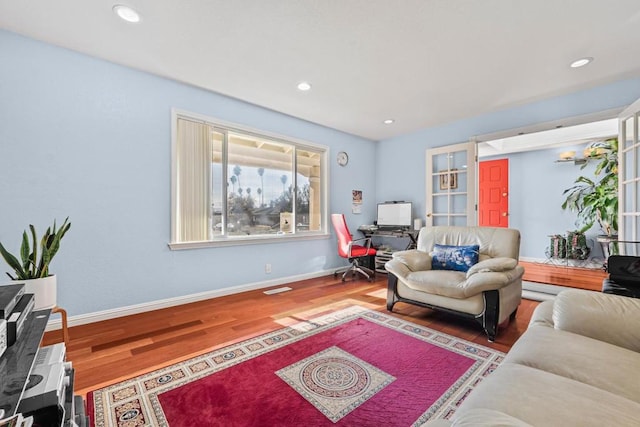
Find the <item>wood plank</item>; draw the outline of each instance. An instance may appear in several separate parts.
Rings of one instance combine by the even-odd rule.
[[[378,275],[372,283],[361,279],[344,282],[329,276],[287,284],[293,290],[273,295],[265,295],[262,290],[251,291],[129,316],[69,328],[70,338],[67,356],[76,370],[76,392],[80,394],[208,352],[254,336],[276,330],[294,322],[311,318],[356,304],[386,313],[386,275]],[[538,302],[523,299],[516,320],[501,328],[495,343],[489,343],[479,324],[473,321],[399,302],[394,308],[394,316],[486,346],[506,352],[524,331]],[[45,334],[44,345],[60,341],[60,331],[53,331]]]
[[[177,331],[195,326],[201,325],[203,321],[193,321],[159,329],[136,335],[129,335],[123,338],[113,341],[108,342],[92,347],[92,352],[97,352],[111,347],[115,347],[127,344],[144,339]]]
[[[521,261],[520,263],[525,269],[523,280],[540,283],[546,283],[561,286],[591,290],[597,291],[601,291],[603,281],[608,275],[603,269],[590,269],[584,268],[554,265]]]

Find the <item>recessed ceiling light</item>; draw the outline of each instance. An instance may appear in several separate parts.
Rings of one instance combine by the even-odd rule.
[[[585,66],[590,63],[595,59],[591,57],[585,57],[580,59],[576,60],[570,64],[571,68],[577,68]]]
[[[383,121],[383,123],[389,125],[387,124],[391,124],[395,122],[395,120],[393,119],[387,119]]]
[[[130,7],[125,5],[113,5],[113,11],[122,19],[128,22],[135,23],[139,22],[141,18],[140,17],[139,13]]]
[[[297,88],[301,91],[309,91],[311,88],[312,87],[310,83],[306,82],[300,82],[297,86]]]

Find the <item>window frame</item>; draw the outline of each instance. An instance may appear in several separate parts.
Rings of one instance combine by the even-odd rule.
[[[171,115],[171,233],[168,245],[171,250],[193,249],[198,248],[278,243],[289,241],[326,239],[330,237],[328,226],[329,198],[329,166],[328,162],[330,151],[327,146],[284,135],[258,129],[193,112],[172,108]],[[297,149],[308,149],[317,151],[322,155],[320,168],[321,174],[321,193],[320,198],[321,228],[317,231],[298,232],[295,228],[293,233],[279,234],[263,234],[240,236],[225,234],[209,240],[185,242],[177,241],[178,231],[177,217],[178,207],[178,182],[177,165],[178,143],[178,122],[180,118],[204,124],[226,133],[237,132],[273,140],[279,143],[293,145],[295,153]],[[227,180],[228,158],[228,139],[223,142],[223,156],[222,161],[223,179]],[[297,158],[294,154],[292,173],[295,178],[297,174]],[[223,187],[223,201],[228,197],[227,189]]]

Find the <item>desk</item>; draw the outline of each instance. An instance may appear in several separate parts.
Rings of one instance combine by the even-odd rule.
[[[406,248],[407,250],[411,249],[415,249],[417,245],[417,237],[419,233],[419,230],[400,229],[394,230],[381,229],[373,228],[369,226],[361,226],[357,229],[366,237],[370,238],[375,237],[384,237],[405,238],[409,238],[410,241]]]

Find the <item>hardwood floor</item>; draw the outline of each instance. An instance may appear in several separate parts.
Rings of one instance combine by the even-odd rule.
[[[294,290],[267,296],[262,289],[120,318],[69,328],[70,340],[66,354],[76,370],[75,392],[83,395],[89,391],[146,372],[264,333],[275,330],[292,323],[355,304],[386,313],[386,275],[379,274],[374,282],[370,283],[362,279],[343,283],[332,276],[286,284]],[[396,303],[393,315],[473,342],[506,352],[525,330],[537,302],[524,299],[518,310],[516,321],[502,327],[494,344],[488,341],[479,324],[443,313],[403,303]],[[44,346],[61,340],[61,331],[47,332],[43,341]]]
[[[598,269],[591,269],[535,263],[520,261],[520,263],[525,269],[525,273],[522,279],[529,281],[584,289],[597,291],[601,291],[603,281],[608,275],[604,270]]]

